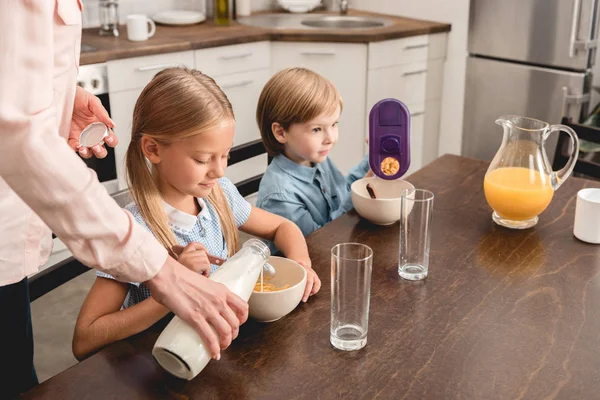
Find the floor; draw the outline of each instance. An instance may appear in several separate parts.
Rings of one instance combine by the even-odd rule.
[[[72,354],[71,345],[74,327],[80,307],[95,279],[95,271],[92,270],[72,280],[34,301],[31,305],[35,348],[35,365],[39,380],[42,382],[76,364],[77,361]],[[243,243],[251,237],[240,232],[240,243]]]
[[[77,361],[72,354],[71,345],[75,323],[81,305],[95,279],[95,271],[92,270],[70,281],[49,293],[39,298],[31,304],[34,338],[35,365],[39,380],[42,382],[77,363]]]

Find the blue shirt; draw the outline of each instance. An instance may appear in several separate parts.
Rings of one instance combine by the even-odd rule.
[[[304,166],[294,162],[283,155],[279,155],[274,158],[264,174],[259,187],[257,206],[267,211],[284,217],[296,223],[305,236],[352,209],[350,187],[353,182],[363,177],[369,171],[368,158],[363,159],[360,164],[351,170],[345,178],[329,158],[311,167]]]
[[[182,212],[163,202],[163,208],[168,217],[169,225],[174,234],[178,244],[185,246],[191,242],[202,243],[210,254],[223,258],[227,258],[227,244],[224,238],[218,215],[213,205],[198,197],[197,201],[201,208],[200,213],[196,216]],[[238,227],[242,226],[249,218],[252,206],[242,197],[233,183],[226,178],[221,178],[218,182],[224,193],[234,217],[234,221]],[[150,291],[144,284],[131,282],[128,293],[122,308],[128,308],[150,297]],[[134,202],[125,207],[134,217],[139,224],[150,230],[143,218],[138,207]],[[112,279],[115,278],[98,270],[96,276]],[[211,273],[218,269],[218,265],[211,265]]]

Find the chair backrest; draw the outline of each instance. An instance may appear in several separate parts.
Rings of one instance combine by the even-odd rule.
[[[234,147],[230,152],[230,158],[228,164],[230,166],[249,159],[266,153],[266,150],[261,140],[259,139]],[[236,186],[241,195],[245,197],[258,191],[260,182],[264,174],[260,174],[236,183]],[[270,163],[271,159],[269,156],[268,163]]]
[[[590,126],[573,123],[570,119],[565,117],[562,121],[563,124],[572,128],[577,134],[580,140],[580,151],[577,162],[574,168],[573,174],[590,179],[600,180],[600,129]],[[563,167],[568,160],[569,138],[565,132],[561,132],[559,138],[556,148],[553,166],[555,170]]]

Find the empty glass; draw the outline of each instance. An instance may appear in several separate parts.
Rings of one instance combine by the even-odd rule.
[[[401,214],[399,259],[398,272],[401,277],[408,280],[420,280],[426,278],[428,274],[430,243],[431,224],[434,195],[431,191],[416,189],[408,189],[403,192],[401,196]]]
[[[371,248],[365,245],[357,243],[343,243],[333,247],[331,251],[331,313],[330,342],[337,349],[349,351],[361,349],[366,345],[367,339],[371,276],[373,252]]]

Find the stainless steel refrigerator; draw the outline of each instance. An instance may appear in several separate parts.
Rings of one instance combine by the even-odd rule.
[[[513,114],[535,118],[551,123],[560,123],[562,116],[570,116],[577,122],[587,114],[592,83],[591,68],[594,62],[598,32],[598,12],[600,0],[471,0],[464,119],[464,130],[462,146],[463,155],[486,160],[491,160],[500,146],[503,130],[494,123],[497,117],[508,114]],[[553,158],[557,137],[548,139],[547,148],[549,159]]]

